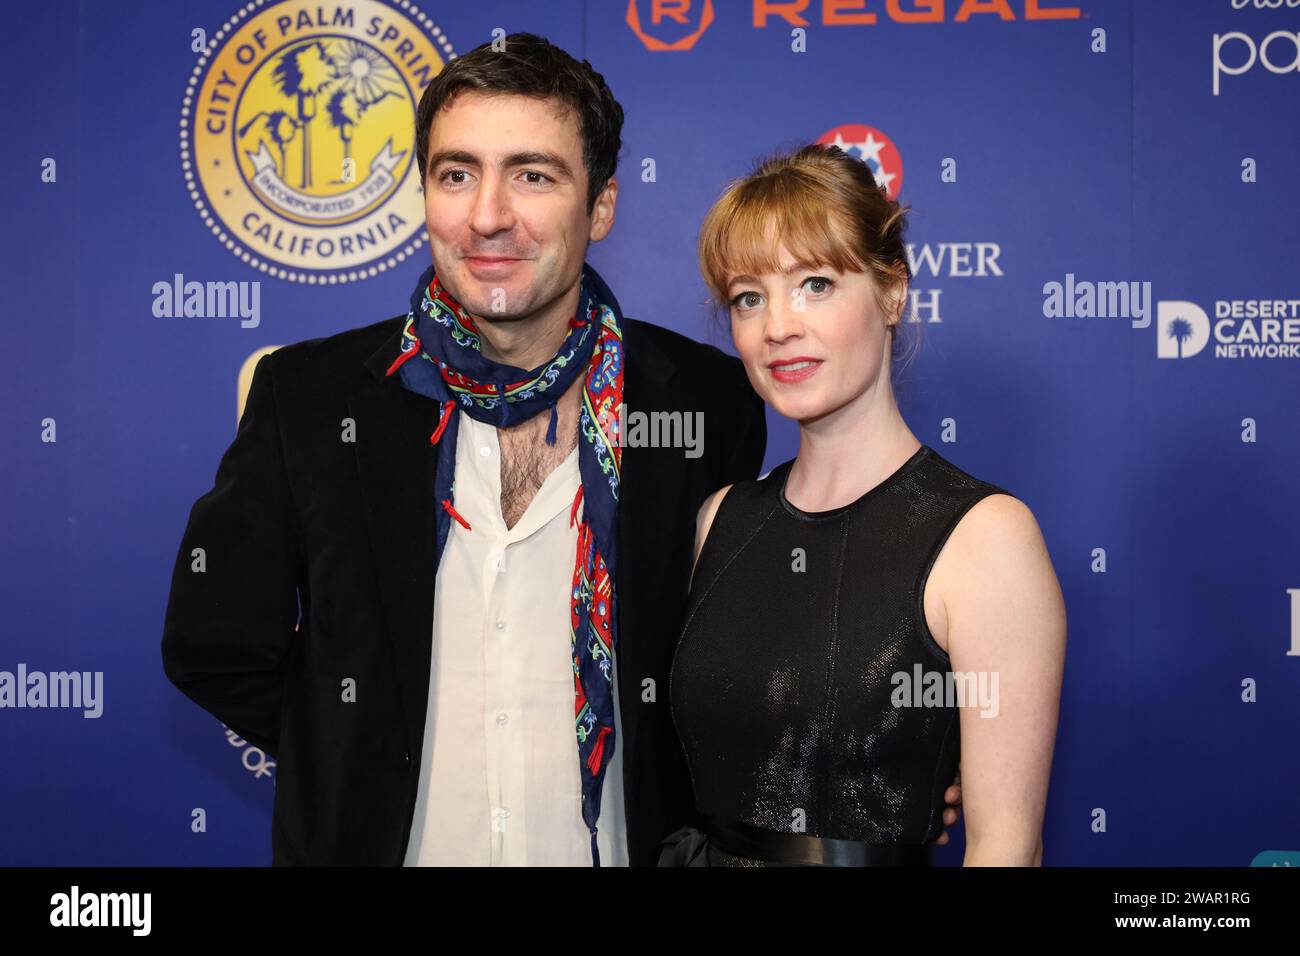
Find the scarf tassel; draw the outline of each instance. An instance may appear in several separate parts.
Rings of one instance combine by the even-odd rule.
[[[583,486],[580,484],[576,493],[574,499],[571,509],[570,520],[570,527],[573,527],[577,519],[578,510],[583,498]]]
[[[552,402],[549,422],[545,440],[548,445],[555,446],[557,438],[556,434],[557,430],[557,402]]]
[[[450,417],[451,412],[455,409],[456,404],[454,400],[448,400],[442,404],[442,409],[437,427],[430,437],[430,445],[436,445],[444,432]]]
[[[401,365],[414,356],[420,349],[419,343],[417,338],[413,347],[399,354],[399,355],[390,366],[384,375],[389,376],[399,369]]]
[[[441,504],[443,509],[454,519],[467,530],[472,530],[470,525],[455,509],[452,505],[450,499],[444,499]]]
[[[598,773],[602,763],[605,737],[611,732],[612,728],[605,726],[600,729],[596,742],[588,759],[587,765],[589,770],[594,774]]]

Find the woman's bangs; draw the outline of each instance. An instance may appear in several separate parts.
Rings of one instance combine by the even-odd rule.
[[[863,267],[842,238],[843,232],[833,226],[835,217],[825,214],[825,205],[809,195],[778,197],[769,192],[746,201],[740,197],[718,228],[715,237],[717,248],[709,250],[713,279],[720,291],[724,292],[732,279],[739,275],[757,275],[779,272],[781,247],[785,247],[794,261],[830,266],[840,272],[861,271]]]

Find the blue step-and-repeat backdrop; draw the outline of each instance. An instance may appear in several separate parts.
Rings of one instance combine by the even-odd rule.
[[[1014,491],[1038,516],[1066,597],[1069,641],[1058,738],[1044,829],[1047,865],[1266,865],[1300,861],[1300,483],[1300,3],[1295,0],[418,0],[187,0],[7,2],[0,17],[5,103],[2,375],[4,535],[0,535],[0,864],[267,864],[275,763],[183,697],[164,677],[158,648],[171,570],[190,505],[207,490],[234,428],[253,363],[265,350],[396,316],[429,256],[411,141],[414,102],[440,66],[502,32],[535,31],[595,65],[626,109],[617,227],[589,253],[630,314],[730,348],[708,307],[693,251],[699,222],[724,185],[773,148],[834,141],[868,161],[892,194],[911,205],[912,316],[922,347],[899,381],[901,410],[918,437],[967,471]],[[237,307],[213,316],[176,307],[187,283],[237,283]],[[36,675],[78,673],[79,692],[45,707],[16,706]],[[276,72],[276,53],[313,38],[332,60]],[[771,416],[767,468],[794,456],[797,427]],[[960,830],[937,859],[961,862]],[[193,832],[193,809],[205,808],[206,832]]]

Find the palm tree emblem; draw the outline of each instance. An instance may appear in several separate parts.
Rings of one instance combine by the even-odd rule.
[[[287,50],[274,61],[271,79],[275,91],[290,101],[286,108],[259,111],[238,129],[238,136],[243,139],[260,119],[260,130],[281,154],[277,172],[282,179],[289,180],[287,148],[301,133],[300,162],[298,184],[303,190],[315,186],[313,171],[313,124],[320,113],[342,143],[344,159],[351,159],[354,133],[367,111],[386,98],[402,95],[402,82],[390,63],[377,51],[363,43],[353,40],[333,42],[312,40]],[[324,110],[320,110],[320,97],[325,97]],[[345,181],[340,178],[330,180],[334,184]]]
[[[296,100],[297,118],[303,133],[302,148],[302,171],[299,185],[303,188],[312,187],[311,138],[310,122],[317,114],[316,97],[334,81],[337,68],[319,41],[313,41],[292,49],[281,56],[271,76],[281,93]]]
[[[299,122],[283,110],[261,111],[256,114],[238,130],[238,136],[242,139],[259,119],[263,120],[263,130],[276,146],[280,154],[280,161],[276,172],[283,178],[287,176],[287,166],[286,147],[295,137],[299,128]]]
[[[1177,341],[1178,358],[1183,358],[1183,343],[1192,336],[1192,326],[1185,318],[1176,317],[1167,324],[1165,334]]]

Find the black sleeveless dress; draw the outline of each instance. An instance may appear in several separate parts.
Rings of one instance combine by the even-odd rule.
[[[763,479],[734,484],[717,510],[698,563],[670,681],[672,715],[685,751],[702,826],[683,827],[663,841],[660,864],[741,866],[824,861],[847,865],[897,865],[929,863],[928,843],[942,833],[943,792],[952,780],[960,754],[957,706],[894,706],[895,674],[948,673],[949,659],[927,630],[923,609],[924,584],[939,552],[958,521],[982,498],[1005,490],[974,478],[924,444],[889,477],[848,506],[810,514],[787,502],[783,489],[794,459],[775,468]],[[886,845],[893,853],[861,859],[802,853],[807,846],[847,846],[836,841]],[[744,837],[762,836],[758,852]]]

